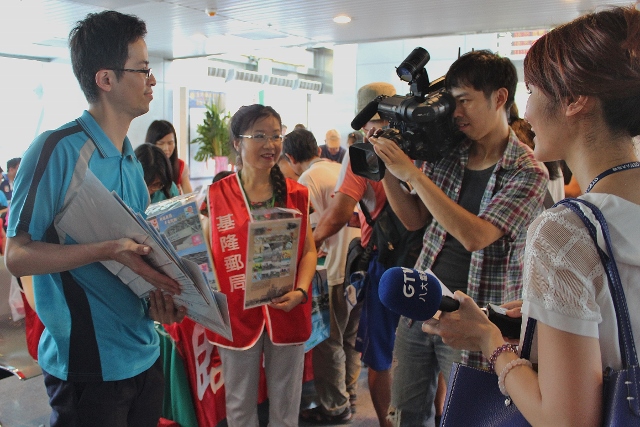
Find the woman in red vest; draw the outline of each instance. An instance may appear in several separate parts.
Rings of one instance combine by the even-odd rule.
[[[282,150],[281,119],[277,112],[270,107],[255,105],[241,107],[231,119],[231,142],[242,163],[241,171],[211,185],[208,194],[211,227],[211,248],[220,288],[227,296],[233,336],[233,341],[209,332],[209,338],[218,346],[225,385],[227,421],[229,426],[258,427],[257,407],[259,370],[263,354],[269,401],[269,417],[271,426],[297,426],[303,376],[304,344],[311,332],[309,289],[316,269],[316,252],[309,223],[309,198],[307,188],[284,177],[277,164]],[[291,291],[272,299],[270,304],[244,309],[247,257],[247,241],[252,209],[282,207],[296,209],[303,214],[297,253],[297,271]]]

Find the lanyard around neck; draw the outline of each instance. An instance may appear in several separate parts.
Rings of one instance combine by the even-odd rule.
[[[594,178],[588,186],[585,193],[589,193],[592,189],[600,180],[609,175],[626,170],[632,169],[640,167],[640,162],[631,162],[619,165],[606,170]]]

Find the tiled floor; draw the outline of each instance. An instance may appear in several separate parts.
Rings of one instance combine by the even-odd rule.
[[[49,425],[49,415],[50,411],[42,375],[25,381],[20,381],[16,376],[0,379],[0,427],[45,427]],[[350,426],[355,427],[378,427],[378,422],[371,401],[367,381],[367,370],[363,367],[359,382],[357,409]],[[313,390],[312,383],[305,384],[304,391],[307,397],[312,398]],[[300,426],[308,426],[312,424],[301,423]]]
[[[367,368],[363,367],[358,382],[358,398],[356,408],[356,412],[352,418],[350,425],[352,427],[377,427],[379,426],[376,414],[371,401],[367,379]],[[307,396],[306,394],[312,395],[314,393],[312,384],[308,383],[303,388],[303,396],[312,398],[312,396]],[[315,424],[301,422],[299,426],[310,426]],[[333,425],[322,424],[325,426],[331,426]]]
[[[36,427],[49,425],[49,415],[50,411],[42,375],[23,381],[14,376],[0,380],[0,427]]]

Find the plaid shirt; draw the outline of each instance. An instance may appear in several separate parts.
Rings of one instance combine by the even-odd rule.
[[[548,174],[526,146],[519,141],[511,129],[508,143],[502,158],[496,165],[482,197],[478,216],[504,231],[503,236],[485,248],[472,252],[469,270],[467,294],[481,306],[491,303],[499,304],[521,298],[523,259],[527,228],[532,221],[542,210],[548,182]],[[469,157],[471,141],[467,139],[450,154],[435,164],[424,163],[423,172],[454,201],[458,202],[464,173]],[[425,233],[422,252],[416,263],[416,269],[423,270],[431,267],[443,247],[448,232],[434,219],[428,226]],[[479,367],[488,365],[480,353],[470,353],[464,352],[462,361]]]

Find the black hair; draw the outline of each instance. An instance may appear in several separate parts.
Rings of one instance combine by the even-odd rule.
[[[298,129],[291,132],[285,136],[283,144],[283,152],[289,155],[297,162],[301,162],[308,161],[318,156],[318,145],[313,133],[305,129]]]
[[[18,158],[13,158],[7,161],[7,170],[12,169],[10,168],[18,167],[21,161],[21,158],[17,157]]]
[[[508,112],[514,102],[515,93],[518,80],[517,76],[517,72],[512,62],[507,58],[501,57],[488,50],[478,50],[464,54],[453,63],[446,74],[445,83],[448,90],[454,87],[471,86],[476,90],[484,93],[488,99],[492,93],[501,88],[507,89],[508,95],[504,110]]]
[[[135,150],[135,154],[143,169],[145,183],[149,186],[159,179],[162,185],[162,190],[167,198],[171,197],[170,191],[172,184],[172,170],[169,161],[163,151],[158,147],[152,144],[147,143],[139,145]]]
[[[156,145],[158,141],[170,133],[173,134],[176,146],[169,158],[169,161],[172,167],[172,180],[177,186],[180,181],[180,168],[177,145],[177,135],[174,126],[169,121],[163,120],[155,120],[150,124],[144,142]]]
[[[235,147],[234,142],[241,139],[240,135],[244,134],[257,121],[263,118],[270,117],[276,118],[281,128],[282,124],[281,117],[272,107],[259,104],[255,104],[248,106],[242,106],[232,117],[230,123],[230,132],[231,136],[230,141],[231,147],[238,155],[238,160],[242,161],[240,154]],[[286,180],[277,163],[272,168],[270,172],[270,179],[276,202],[281,205],[285,205],[286,201]]]
[[[77,22],[76,26],[70,31],[69,40],[72,67],[75,75],[88,102],[93,103],[97,101],[99,92],[95,79],[96,73],[102,69],[122,69],[127,61],[129,53],[129,45],[144,37],[147,32],[145,22],[134,16],[127,15],[114,11],[104,11],[104,12],[88,14],[84,20]],[[122,76],[122,71],[114,71],[117,79]]]

